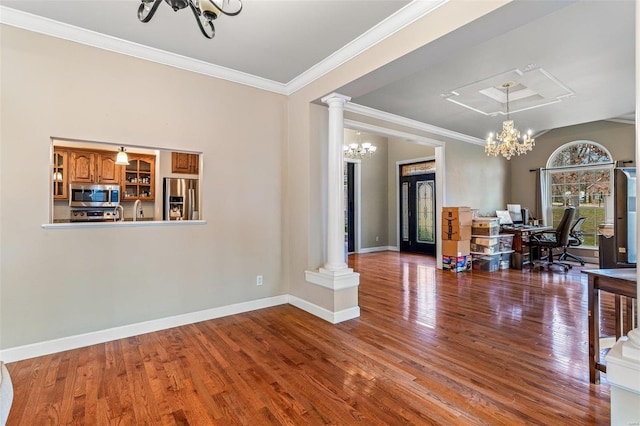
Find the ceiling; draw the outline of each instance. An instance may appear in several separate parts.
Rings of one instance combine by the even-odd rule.
[[[507,112],[505,98],[498,88],[507,81],[516,83],[510,94],[511,117],[521,130],[533,129],[535,134],[559,127],[600,120],[614,119],[634,123],[635,116],[635,2],[631,0],[609,1],[523,1],[511,2],[490,14],[335,91],[353,97],[351,102],[483,140],[490,131],[499,130]],[[150,22],[142,24],[137,17],[138,0],[0,0],[0,22],[54,35],[285,94],[291,93],[445,1],[363,0],[328,1],[324,0],[243,0],[244,8],[237,17],[222,16],[215,21],[216,35],[211,41],[202,36],[190,10],[186,9],[175,12],[163,1]]]

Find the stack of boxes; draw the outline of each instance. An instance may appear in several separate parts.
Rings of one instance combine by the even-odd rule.
[[[442,218],[442,260],[443,270],[448,270],[452,272],[460,272],[470,270],[472,262],[470,245],[471,235],[472,215],[470,207],[443,207]]]
[[[484,218],[477,218],[473,220],[472,225],[471,252],[474,253],[474,260],[473,269],[488,271],[495,271],[499,269],[504,269],[509,267],[509,257],[510,253],[504,253],[507,262],[503,262],[503,252],[507,243],[509,243],[509,252],[511,249],[510,241],[499,234],[500,228],[499,218],[491,217]]]

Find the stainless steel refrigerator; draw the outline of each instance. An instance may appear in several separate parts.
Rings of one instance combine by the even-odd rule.
[[[195,220],[199,219],[199,196],[198,179],[168,178],[164,178],[163,183],[163,220]]]

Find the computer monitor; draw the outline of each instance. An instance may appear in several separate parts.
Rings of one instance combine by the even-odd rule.
[[[500,226],[501,225],[513,225],[513,222],[511,217],[508,211],[506,210],[496,210],[496,215],[499,219]]]
[[[524,224],[521,210],[521,206],[518,204],[507,204],[507,209],[512,220],[514,225],[520,225]]]

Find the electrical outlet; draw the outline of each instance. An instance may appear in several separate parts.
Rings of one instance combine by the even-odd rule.
[[[256,278],[256,285],[259,286],[263,285],[263,277],[262,275],[258,275]]]
[[[379,236],[376,236],[376,241],[379,241]]]

